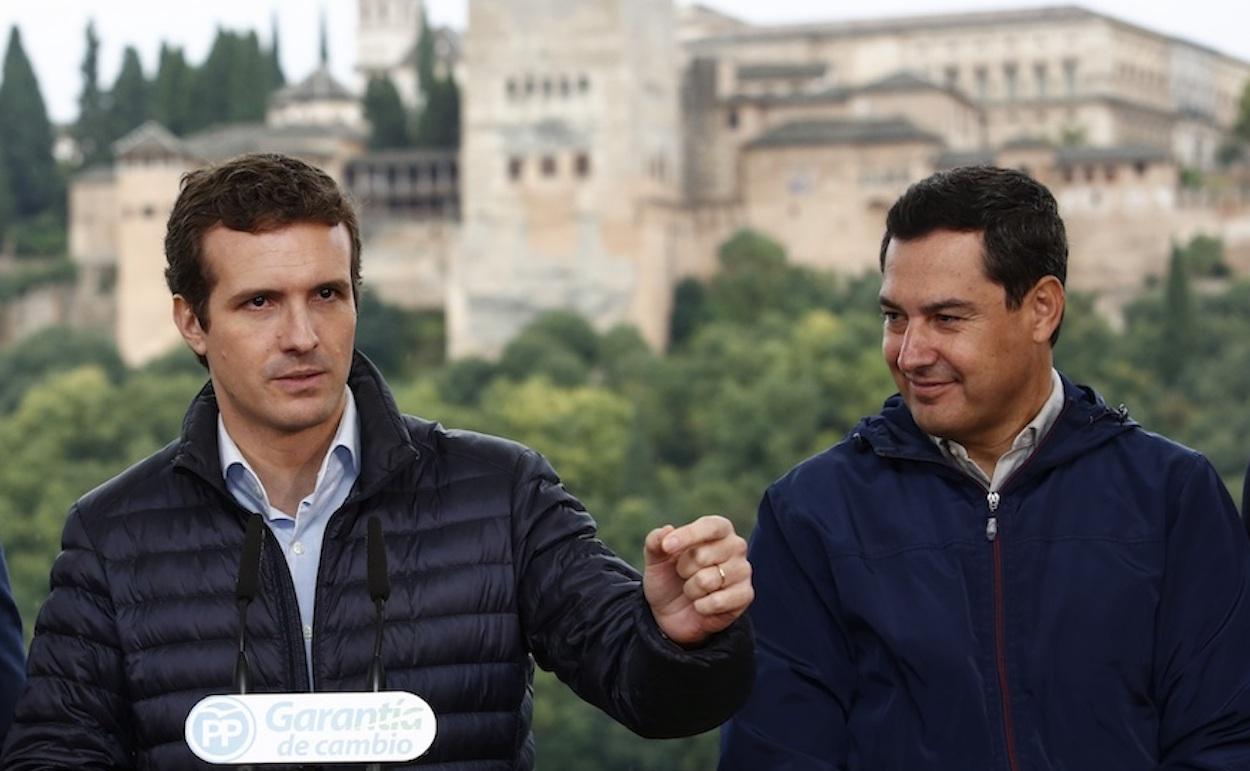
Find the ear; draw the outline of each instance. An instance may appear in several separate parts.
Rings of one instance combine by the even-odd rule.
[[[1051,274],[1039,280],[1025,298],[1024,307],[1030,314],[1031,336],[1035,343],[1048,344],[1051,337],[1062,321],[1066,300],[1065,290],[1059,279]]]
[[[202,326],[191,305],[183,296],[176,294],[173,298],[173,320],[183,338],[189,347],[199,356],[205,356],[208,348],[206,333]]]

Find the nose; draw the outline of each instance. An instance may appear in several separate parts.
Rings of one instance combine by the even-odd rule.
[[[313,318],[309,308],[305,304],[292,303],[288,307],[282,330],[280,341],[283,350],[295,353],[303,353],[314,349],[318,344],[319,340]]]
[[[896,362],[899,369],[905,372],[915,372],[936,363],[937,357],[936,350],[923,324],[909,324],[907,328],[902,334],[896,358]]]

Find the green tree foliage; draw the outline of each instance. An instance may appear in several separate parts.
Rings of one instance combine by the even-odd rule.
[[[445,349],[445,335],[442,315],[437,313],[409,311],[381,302],[374,293],[366,288],[359,297],[356,347],[365,353],[388,378],[397,379],[410,377],[424,370],[442,365]]]
[[[710,320],[710,311],[707,305],[706,288],[703,283],[693,278],[687,278],[676,284],[669,327],[669,339],[672,346],[679,348],[687,342],[698,328]]]
[[[99,42],[93,21],[88,23],[86,30],[86,49],[80,69],[83,83],[78,102],[79,114],[73,129],[73,135],[81,153],[83,166],[91,166],[112,161],[111,144],[115,138],[111,129],[108,108],[108,96],[100,89],[98,68]]]
[[[417,120],[414,133],[414,143],[419,146],[443,148],[455,148],[459,146],[460,138],[460,97],[459,88],[451,77],[436,79],[432,87],[425,92],[426,100]]]
[[[834,283],[830,277],[809,269],[787,265],[784,247],[770,238],[752,230],[742,230],[730,238],[719,250],[720,269],[710,283],[706,294],[707,312],[711,317],[746,324],[756,323],[769,315],[777,314],[793,318],[812,308],[825,307],[833,301]]]
[[[1194,236],[1182,250],[1184,263],[1187,269],[1192,276],[1200,278],[1226,278],[1231,270],[1225,260],[1223,239],[1203,234],[1199,234]]]
[[[52,326],[0,351],[0,416],[7,415],[13,411],[31,388],[51,374],[90,365],[100,368],[112,384],[120,381],[124,374],[124,366],[113,344],[99,334]]]
[[[127,48],[120,73],[111,90],[103,96],[99,94],[97,60],[98,42],[92,26],[88,26],[88,49],[82,66],[83,88],[80,98],[80,116],[74,131],[83,148],[85,165],[109,159],[112,143],[148,119],[154,119],[179,137],[222,123],[263,121],[271,93],[286,82],[278,60],[278,39],[275,25],[271,48],[263,49],[255,31],[240,33],[218,28],[207,58],[198,66],[189,64],[180,48],[162,44],[154,78],[146,80],[135,49]]]
[[[109,114],[112,134],[115,140],[122,137],[139,126],[150,117],[149,94],[149,84],[144,74],[137,50],[131,46],[127,46],[124,51],[122,65],[117,78],[111,90]]]
[[[231,70],[231,101],[234,107],[232,118],[238,121],[262,121],[266,113],[269,95],[276,85],[272,80],[273,75],[271,59],[262,49],[256,31],[251,30],[237,36]]]
[[[19,30],[15,25],[10,30],[0,75],[0,164],[4,165],[14,217],[18,219],[31,218],[48,209],[61,206],[62,181],[53,156],[53,134],[39,86],[23,47]]]
[[[177,136],[185,135],[192,124],[193,109],[191,100],[194,71],[187,63],[181,48],[172,47],[162,44],[160,49],[157,71],[151,87],[151,117]]]
[[[371,126],[370,147],[374,149],[385,149],[405,147],[411,143],[408,131],[408,116],[399,94],[390,78],[385,76],[376,76],[369,79],[364,99],[364,113]]]
[[[219,28],[209,53],[202,65],[195,71],[191,87],[191,107],[187,130],[192,132],[220,123],[259,121],[264,119],[269,94],[277,87],[271,54],[262,52],[256,32],[238,33]]]

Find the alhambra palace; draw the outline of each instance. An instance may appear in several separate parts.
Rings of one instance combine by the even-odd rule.
[[[70,185],[70,250],[79,272],[75,287],[31,300],[23,324],[60,320],[111,331],[126,362],[139,365],[178,344],[163,278],[163,233],[182,172],[244,152],[275,151],[297,155],[324,167],[349,190],[361,211],[365,283],[389,304],[445,312],[449,356],[494,355],[533,316],[549,309],[575,309],[600,327],[632,322],[656,348],[664,347],[673,288],[681,279],[715,272],[717,247],[740,228],[753,228],[781,242],[794,263],[855,275],[875,268],[885,211],[907,185],[941,168],[986,163],[1022,169],[1051,187],[1060,204],[1072,243],[1070,287],[1096,292],[1109,314],[1165,271],[1171,246],[1200,234],[1223,239],[1227,264],[1236,274],[1250,273],[1250,199],[1245,178],[1221,169],[1217,154],[1235,120],[1250,64],[1195,43],[1074,6],[782,26],[756,26],[698,5],[677,7],[671,0],[470,0],[466,31],[434,30],[439,67],[455,75],[462,92],[461,149],[371,152],[359,94],[367,77],[386,72],[412,101],[420,100],[412,64],[420,27],[421,0],[358,0],[357,82],[340,84],[324,67],[272,96],[264,123],[228,126],[178,138],[156,123],[145,124],[117,143],[114,165],[80,174]]]

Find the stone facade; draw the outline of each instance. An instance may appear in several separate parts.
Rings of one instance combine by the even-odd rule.
[[[1170,239],[1185,231],[1227,235],[1231,250],[1240,249],[1237,224],[1245,208],[1177,207],[1180,168],[1211,169],[1250,66],[1211,50],[1074,7],[759,28],[699,5],[677,12],[669,1],[639,3],[472,0],[467,45],[462,249],[452,255],[447,308],[451,355],[494,354],[533,314],[550,307],[578,309],[601,327],[624,320],[636,324],[653,344],[663,345],[670,288],[680,278],[714,273],[716,246],[739,227],[754,227],[781,240],[793,261],[819,268],[856,272],[875,267],[884,213],[907,185],[954,161],[1018,166],[1046,179],[1072,220],[1073,285],[1125,298],[1165,266]],[[584,177],[563,172],[580,157],[594,172]],[[676,114],[656,100],[674,89],[681,104]],[[675,146],[665,142],[661,129],[676,120]],[[613,75],[624,66],[633,80]],[[663,164],[679,163],[673,177]]]
[[[365,278],[388,301],[415,308],[445,308],[451,356],[495,355],[523,325],[544,309],[575,309],[600,328],[631,322],[657,348],[665,343],[672,288],[683,277],[713,275],[718,245],[743,226],[779,239],[795,263],[853,273],[875,268],[885,210],[909,184],[942,167],[988,162],[1024,169],[1051,187],[1060,203],[1072,241],[1070,285],[1103,292],[1108,306],[1123,302],[1165,269],[1170,242],[1203,233],[1224,238],[1231,266],[1250,271],[1250,207],[1244,192],[1194,192],[1181,184],[1183,169],[1208,170],[1232,122],[1250,65],[1206,48],[1073,6],[762,28],[698,5],[677,10],[671,0],[470,0],[467,36],[441,35],[439,60],[455,70],[462,92],[460,155],[428,151],[365,154],[362,131],[339,119],[342,93],[311,78],[289,94],[326,95],[323,105],[279,105],[268,126],[232,127],[177,141],[180,157],[139,158],[122,153],[110,177],[81,176],[71,189],[72,245],[79,266],[116,270],[117,336],[127,361],[138,362],[168,342],[151,331],[168,327],[168,297],[160,275],[162,224],[183,167],[251,150],[287,151],[320,164],[342,182],[361,205]],[[418,0],[359,0],[361,70],[410,67],[416,39],[405,21],[421,11]]]
[[[470,19],[465,44],[467,81],[464,88],[462,166],[465,178],[461,251],[453,256],[447,307],[450,354],[496,354],[524,322],[543,310],[570,307],[602,326],[629,321],[657,346],[663,342],[665,322],[647,313],[658,301],[648,296],[653,287],[667,293],[669,245],[663,232],[649,232],[646,224],[667,219],[663,211],[677,204],[682,161],[673,8],[668,0],[583,0],[575,3],[544,0],[484,0],[469,3]]]
[[[1224,129],[1231,125],[1250,65],[1206,48],[1073,6],[1016,11],[987,12],[797,26],[740,29],[687,42],[689,56],[721,62],[721,95],[765,91],[778,94],[867,83],[906,71],[964,94],[985,112],[990,147],[1023,138],[1048,139],[1057,143],[1078,136],[1093,145],[1145,145],[1173,149],[1175,124],[1182,117]],[[819,77],[798,77],[787,73],[746,81],[733,75],[781,64],[819,68]],[[1210,156],[1181,142],[1179,162],[1199,167],[1210,162]]]

